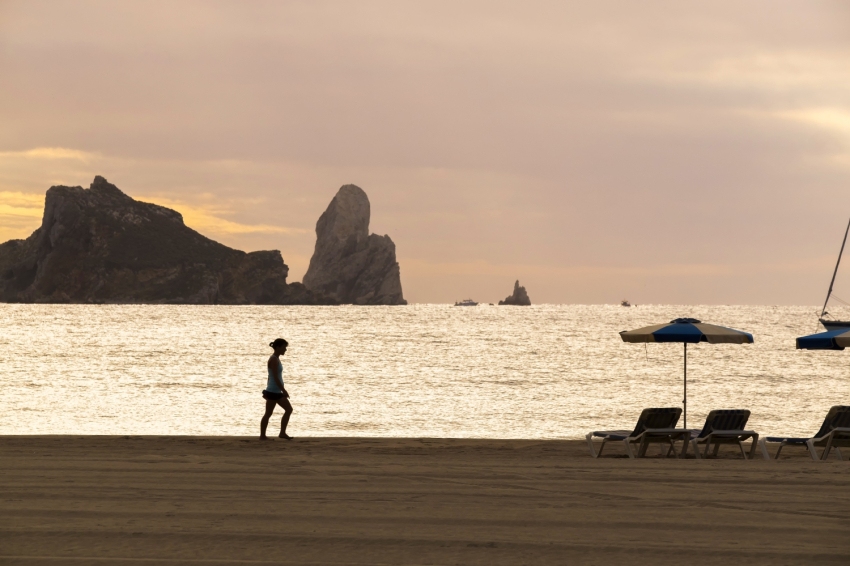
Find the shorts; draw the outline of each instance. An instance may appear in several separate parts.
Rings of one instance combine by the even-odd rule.
[[[285,397],[283,393],[270,392],[264,389],[262,393],[263,398],[268,400],[277,401]]]

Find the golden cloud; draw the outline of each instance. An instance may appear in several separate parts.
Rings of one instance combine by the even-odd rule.
[[[244,224],[225,219],[218,215],[229,213],[228,211],[213,207],[195,206],[182,202],[164,198],[155,197],[153,198],[143,198],[144,201],[149,202],[175,210],[183,216],[186,225],[202,233],[222,234],[226,235],[233,234],[250,234],[254,233],[275,234],[292,234],[307,233],[308,230],[263,224]]]
[[[814,108],[804,110],[789,112],[783,112],[778,115],[784,118],[798,121],[823,128],[850,135],[850,111],[834,108]]]
[[[12,191],[0,191],[0,215],[19,216],[29,218],[41,218],[44,205],[44,196],[35,194]]]
[[[0,158],[26,158],[31,159],[68,160],[68,159],[86,162],[99,157],[99,154],[77,150],[59,147],[40,147],[24,151],[4,152],[0,152]]]
[[[209,207],[200,207],[169,199],[159,198],[145,198],[144,201],[150,202],[176,210],[182,214],[186,225],[202,233],[218,235],[245,234],[291,234],[306,233],[306,230],[287,227],[262,224],[244,224],[220,217],[228,211]],[[0,241],[28,237],[39,225],[43,215],[44,195],[12,191],[0,191]]]
[[[22,239],[28,237],[33,231],[39,227],[43,213],[44,196],[14,191],[0,191],[0,243],[12,239]]]

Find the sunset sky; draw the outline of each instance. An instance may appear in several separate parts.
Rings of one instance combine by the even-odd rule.
[[[365,189],[372,203],[372,232],[390,235],[396,244],[405,297],[411,302],[496,301],[508,295],[518,277],[535,303],[633,303],[817,304],[823,300],[850,212],[850,3],[844,2],[246,2],[0,2],[0,241],[28,236],[40,224],[44,193],[53,184],[88,186],[98,173],[135,198],[169,206],[183,213],[188,225],[225,244],[244,250],[281,249],[293,282],[302,278],[315,243],[315,222],[341,185],[352,182]],[[836,284],[837,295],[850,301],[850,266]]]

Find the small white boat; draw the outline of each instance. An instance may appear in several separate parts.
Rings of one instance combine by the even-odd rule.
[[[479,303],[476,302],[471,299],[465,299],[467,300],[460,301],[455,303],[454,306],[477,306]]]

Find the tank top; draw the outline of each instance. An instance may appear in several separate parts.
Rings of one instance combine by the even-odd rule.
[[[274,378],[271,368],[268,368],[268,380],[266,390],[267,391],[275,393],[284,393],[278,386]],[[281,383],[283,383],[282,374],[282,362],[278,361],[277,373],[280,378]]]

